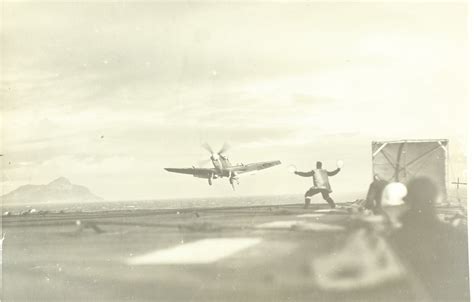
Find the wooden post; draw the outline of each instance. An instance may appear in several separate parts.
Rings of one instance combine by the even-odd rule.
[[[456,184],[456,193],[458,202],[460,202],[459,193],[459,186],[462,185],[467,185],[467,183],[465,182],[460,182],[459,177],[458,177],[456,182],[452,182],[452,184]]]

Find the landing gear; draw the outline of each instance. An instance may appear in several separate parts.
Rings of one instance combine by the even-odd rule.
[[[234,191],[235,191],[235,184],[239,184],[239,183],[238,179],[234,173],[233,172],[229,178],[229,181]]]
[[[211,187],[212,184],[212,180],[213,176],[211,173],[208,178],[208,183]]]

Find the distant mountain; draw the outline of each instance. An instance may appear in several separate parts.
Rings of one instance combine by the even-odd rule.
[[[68,203],[87,202],[102,201],[103,199],[91,193],[89,189],[83,186],[72,184],[68,179],[61,177],[45,185],[27,185],[21,186],[15,190],[1,197],[3,204],[27,204],[50,203]]]

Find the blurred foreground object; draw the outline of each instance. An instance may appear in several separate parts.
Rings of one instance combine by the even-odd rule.
[[[388,282],[400,280],[405,276],[405,270],[395,254],[384,239],[362,228],[349,237],[345,245],[338,251],[334,252],[328,256],[317,259],[313,264],[317,286],[324,290],[331,291],[344,291],[365,289],[380,286]]]
[[[407,195],[407,189],[405,185],[401,183],[397,182],[393,182],[395,183],[391,183],[386,186],[383,192],[382,199],[382,205],[383,207],[392,206],[396,206],[404,204],[403,198]]]
[[[440,194],[439,190],[435,182],[426,177],[420,177],[411,180],[407,186],[408,191],[405,199],[408,209],[400,219],[403,226],[390,237],[398,253],[404,260],[426,289],[431,299],[435,301],[469,301],[469,279],[467,233],[459,230],[439,220],[434,205]]]

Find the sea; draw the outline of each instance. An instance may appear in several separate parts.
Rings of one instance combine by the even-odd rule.
[[[253,206],[262,206],[292,204],[303,204],[304,199],[302,194],[289,194],[285,195],[240,196],[200,198],[184,198],[162,199],[140,200],[116,201],[86,202],[88,203],[43,203],[39,204],[31,203],[19,205],[3,205],[2,210],[3,214],[19,214],[31,211],[36,212],[65,213],[70,212],[132,211],[135,210],[159,210],[201,208],[236,207]],[[334,200],[342,202],[348,202],[353,201],[363,196],[362,194],[347,193],[349,194],[338,194],[333,196]],[[313,203],[325,203],[321,196],[318,195],[313,198]]]
[[[2,211],[3,215],[16,215],[33,211],[34,212],[64,213],[85,212],[149,210],[159,210],[205,208],[257,206],[263,206],[293,204],[303,204],[304,197],[300,194],[287,194],[285,195],[240,196],[218,197],[212,197],[160,199],[140,200],[113,201],[66,203],[44,203],[38,204],[32,203],[17,205],[2,204]],[[365,197],[365,192],[352,192],[350,193],[343,193],[333,194],[332,197],[337,203],[345,203],[352,202]],[[459,201],[461,205],[467,206],[467,191],[465,187],[458,190],[448,190],[448,199],[451,201]],[[312,204],[325,204],[325,202],[319,194],[312,198]]]

